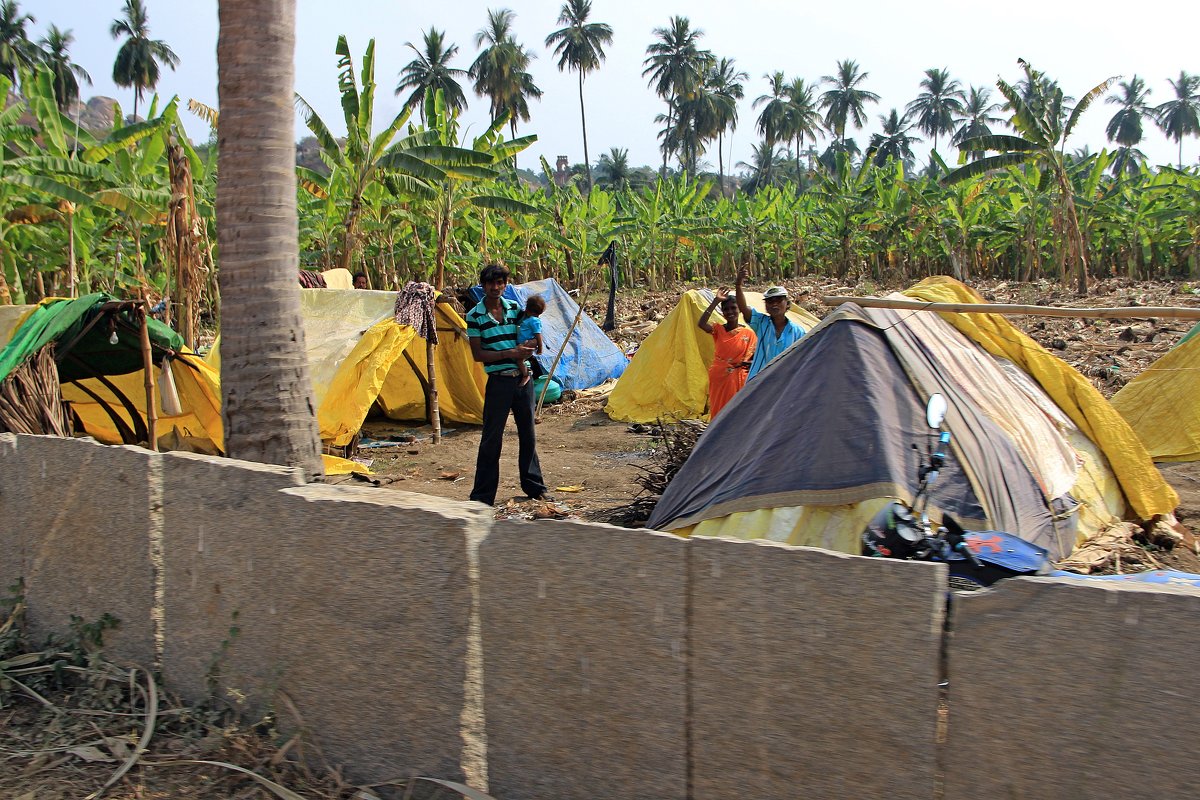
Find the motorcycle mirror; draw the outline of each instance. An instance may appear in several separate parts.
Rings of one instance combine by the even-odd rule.
[[[930,428],[936,429],[940,427],[948,408],[946,398],[941,393],[935,393],[929,399],[927,406],[927,422]]]

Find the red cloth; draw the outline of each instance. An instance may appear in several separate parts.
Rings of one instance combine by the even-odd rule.
[[[744,325],[740,325],[732,331],[727,331],[724,325],[713,325],[712,333],[715,347],[715,355],[713,363],[709,369],[709,404],[710,422],[745,384],[749,368],[742,365],[752,358],[756,344],[756,336],[750,328]]]

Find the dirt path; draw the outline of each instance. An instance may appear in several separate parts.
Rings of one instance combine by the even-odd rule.
[[[646,464],[654,441],[648,434],[632,432],[628,424],[611,421],[594,403],[581,407],[565,407],[544,412],[537,428],[539,458],[546,481],[555,497],[555,509],[563,516],[606,522],[611,511],[628,504],[640,488],[634,483],[638,464]],[[363,433],[382,442],[394,436],[417,436],[419,441],[386,447],[366,447],[359,454],[373,460],[371,468],[390,488],[467,501],[471,490],[481,430],[480,426],[452,425],[438,446],[429,442],[429,427],[409,427],[386,420],[369,422]],[[506,428],[497,504],[510,506],[497,512],[501,516],[533,516],[536,504],[527,503],[518,481],[516,428],[510,417]]]

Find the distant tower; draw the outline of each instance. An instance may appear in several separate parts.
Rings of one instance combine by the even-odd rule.
[[[554,178],[556,184],[559,186],[565,185],[569,176],[568,171],[569,160],[567,156],[563,155],[558,155],[556,161],[556,170]]]

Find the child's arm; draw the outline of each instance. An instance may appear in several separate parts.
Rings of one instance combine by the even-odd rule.
[[[536,347],[534,352],[539,355],[544,352],[543,342],[543,338],[541,332],[535,333]]]

